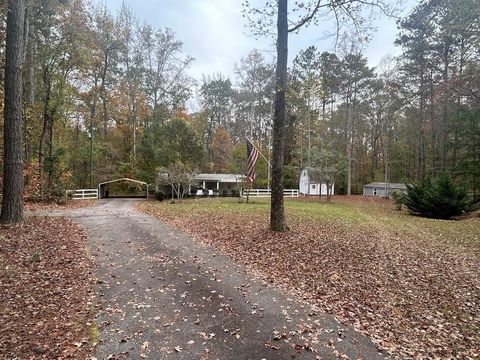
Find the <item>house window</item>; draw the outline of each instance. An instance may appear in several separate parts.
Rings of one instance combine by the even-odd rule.
[[[315,189],[315,184],[312,184],[312,189]]]
[[[374,196],[377,196],[378,194],[378,189],[376,188],[374,188],[373,193]]]

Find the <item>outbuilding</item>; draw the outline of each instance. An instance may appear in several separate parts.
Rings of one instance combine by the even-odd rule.
[[[311,174],[312,171],[309,172],[308,169],[304,169],[300,174],[299,187],[299,194],[309,196],[309,195],[316,196],[322,195],[323,196],[327,196],[328,187],[326,183],[321,183],[320,179],[316,179],[314,175]],[[330,188],[329,191],[330,195],[334,195],[334,183],[328,184]]]
[[[407,188],[405,184],[399,183],[372,182],[363,186],[363,195],[366,196],[385,197],[389,197],[395,192],[405,192]]]
[[[103,182],[98,185],[98,198],[103,199],[101,198],[126,197],[148,197],[148,192],[149,186],[146,182],[133,179],[125,178],[121,178]],[[116,194],[112,189],[115,185],[120,183],[131,184],[133,186],[127,186],[128,190],[126,193],[122,192]]]

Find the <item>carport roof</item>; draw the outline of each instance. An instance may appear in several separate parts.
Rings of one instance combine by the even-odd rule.
[[[99,184],[98,186],[100,187],[100,186],[116,182],[125,181],[132,182],[144,185],[148,185],[146,182],[138,180],[127,178],[119,178],[121,179],[116,179],[100,183]]]

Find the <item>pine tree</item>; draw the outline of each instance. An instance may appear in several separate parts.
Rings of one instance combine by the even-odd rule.
[[[23,149],[22,142],[23,138],[22,123],[22,98],[23,94],[22,79],[22,74],[23,52],[25,2],[22,0],[9,0],[8,5],[6,47],[5,80],[4,141],[4,167],[3,192],[1,218],[0,219],[2,223],[14,223],[23,220]]]
[[[467,199],[467,193],[465,188],[456,185],[449,176],[443,174],[433,180],[428,177],[417,185],[407,184],[407,191],[403,196],[402,200],[412,214],[431,218],[448,219],[461,214],[467,211],[469,207],[469,203]]]

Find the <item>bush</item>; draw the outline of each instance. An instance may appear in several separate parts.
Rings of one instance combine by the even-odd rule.
[[[465,188],[455,185],[451,178],[446,175],[442,175],[435,179],[428,178],[417,185],[407,184],[407,191],[402,197],[402,201],[412,214],[431,218],[448,219],[454,216],[459,215],[467,211],[469,207],[469,203],[467,199],[467,193]]]
[[[161,202],[162,201],[165,199],[165,195],[164,191],[160,190],[156,190],[158,191],[155,191],[155,199]]]
[[[397,210],[402,210],[403,201],[402,200],[404,193],[403,191],[395,191],[391,193],[390,197],[394,200],[395,208]]]

